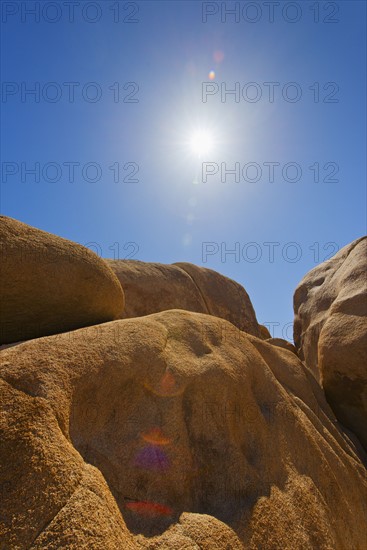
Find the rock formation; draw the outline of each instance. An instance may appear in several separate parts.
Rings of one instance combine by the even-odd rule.
[[[241,331],[228,322],[208,315],[173,310],[135,319],[121,320],[26,342],[1,352],[1,367],[3,416],[1,429],[3,476],[4,543],[6,548],[229,548],[340,549],[348,547],[363,550],[367,534],[364,517],[367,492],[363,454],[336,421],[315,378],[294,354]]]
[[[133,261],[103,261],[86,248],[1,216],[2,259],[0,277],[2,346],[0,359],[0,550],[17,549],[177,550],[276,550],[366,550],[367,456],[355,434],[364,442],[361,423],[365,414],[365,374],[361,344],[366,329],[363,305],[362,262],[366,240],[357,241],[305,277],[295,294],[295,339],[301,361],[293,344],[273,337],[258,323],[250,300],[244,288],[214,271],[185,263],[166,265]],[[342,424],[336,419],[318,379],[319,375],[329,401]]]
[[[298,353],[296,347],[292,344],[286,340],[281,338],[270,338],[266,339],[267,344],[268,343],[288,350],[297,355],[298,355]]]
[[[367,238],[362,238],[346,246],[331,259],[317,266],[305,276],[295,291],[294,300],[295,319],[294,328],[294,339],[299,351],[300,356],[320,380],[327,398],[339,420],[347,427],[354,431],[367,449],[367,281],[366,277],[367,257]]]
[[[8,217],[0,216],[0,241],[1,245],[0,280],[1,311],[0,334],[0,345],[62,332],[119,318],[124,306],[124,298],[122,288],[114,274],[102,259],[83,246],[32,227]]]
[[[267,340],[271,338],[272,338],[271,334],[268,329],[265,325],[259,325],[260,329],[260,338],[265,339],[263,340]]]
[[[135,260],[105,260],[116,274],[124,290],[126,303],[122,318],[131,318],[172,309],[182,309],[195,312],[208,314],[228,320],[240,329],[260,337],[260,330],[252,304],[246,290],[238,283],[214,271],[188,263],[165,264],[144,262]]]

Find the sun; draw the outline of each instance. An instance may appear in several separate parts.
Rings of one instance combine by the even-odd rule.
[[[197,156],[202,157],[210,153],[213,149],[214,144],[214,140],[213,136],[211,132],[207,130],[196,130],[191,136],[189,144],[192,153],[196,154]]]

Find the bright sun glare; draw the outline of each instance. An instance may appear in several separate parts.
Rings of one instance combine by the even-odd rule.
[[[206,130],[198,130],[192,134],[190,141],[190,145],[191,151],[201,157],[211,152],[213,148],[214,142],[212,134]]]

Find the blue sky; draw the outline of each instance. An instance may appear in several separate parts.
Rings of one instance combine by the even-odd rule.
[[[2,2],[2,148],[1,213],[90,247],[103,256],[162,262],[188,261],[211,268],[239,281],[248,290],[260,322],[273,324],[273,335],[292,339],[292,296],[295,288],[305,273],[339,248],[366,233],[366,103],[365,65],[366,61],[366,4],[362,2],[275,2],[273,18],[267,2],[189,2],[167,1],[105,2],[80,2],[74,5],[73,22],[69,5],[64,2]],[[212,147],[201,156],[190,145],[192,135],[199,130],[212,139]],[[25,93],[33,87],[37,94]]]

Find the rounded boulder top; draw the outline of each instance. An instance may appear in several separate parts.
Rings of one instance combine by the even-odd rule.
[[[0,216],[0,241],[1,245],[0,280],[1,313],[0,326],[0,344],[6,344],[72,330],[78,328],[114,320],[120,316],[124,307],[124,294],[118,279],[106,263],[94,253],[81,245],[33,227],[7,216]]]
[[[249,296],[245,289],[237,282],[213,270],[185,262],[170,264],[153,263],[134,260],[105,260],[117,276],[124,290],[126,302],[122,318],[132,318],[151,314],[167,310],[178,309],[207,314],[229,321],[239,329],[255,336],[260,336],[260,327],[257,321],[255,312]]]

